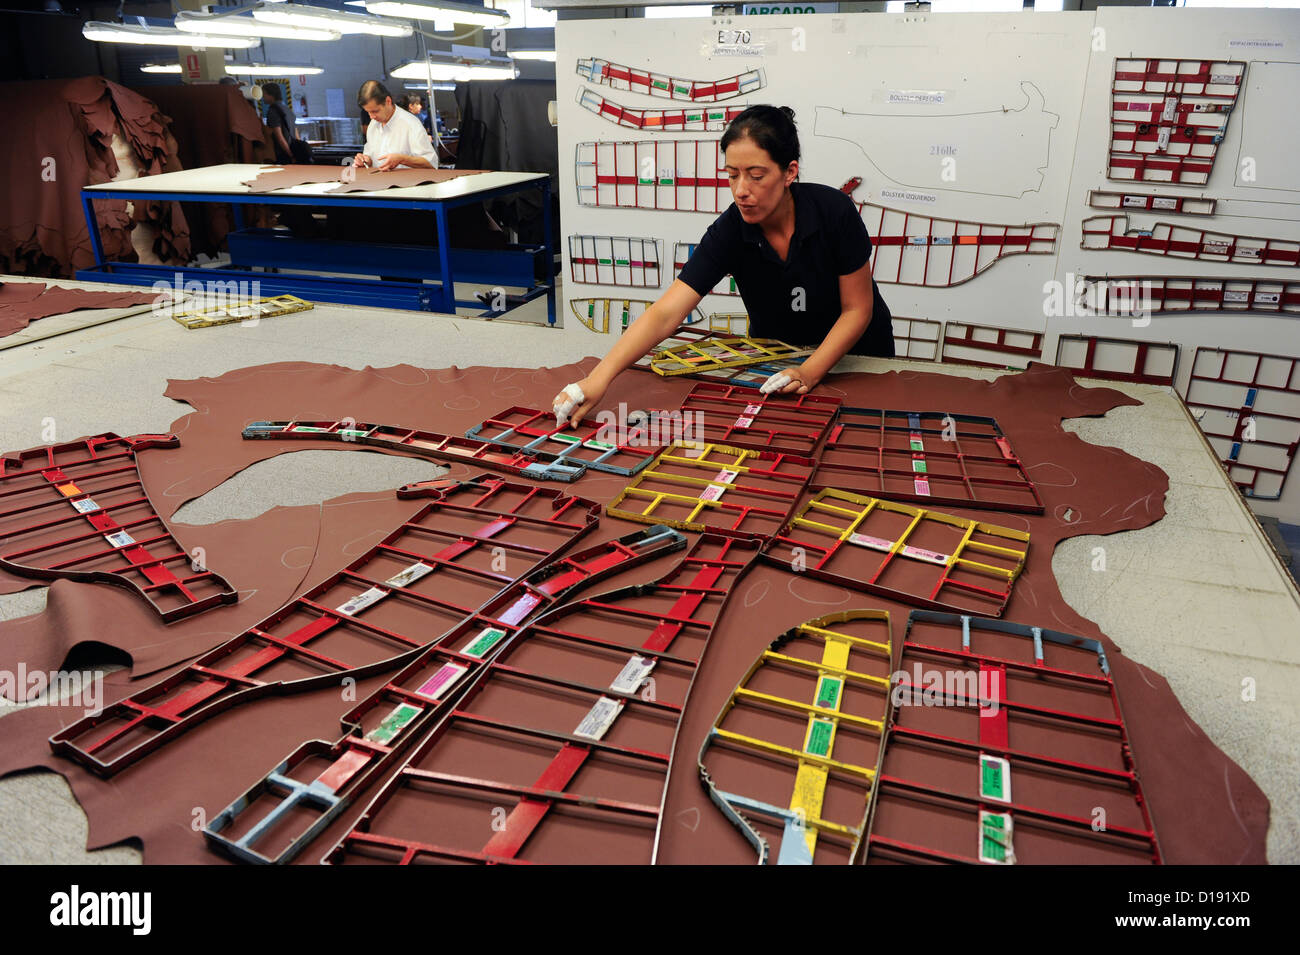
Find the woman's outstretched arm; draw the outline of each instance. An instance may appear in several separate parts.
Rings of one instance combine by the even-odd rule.
[[[685,318],[702,300],[703,296],[679,279],[673,281],[665,293],[649,306],[626,330],[615,345],[588,376],[576,383],[585,399],[562,417],[559,412],[570,399],[563,391],[552,402],[557,410],[557,427],[563,425],[566,418],[576,425],[600,402],[609,386],[618,375],[678,329]]]

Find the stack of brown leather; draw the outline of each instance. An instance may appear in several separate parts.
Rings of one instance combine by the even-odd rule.
[[[6,101],[42,104],[40,109],[17,111],[0,146],[0,180],[7,192],[0,210],[0,272],[68,277],[94,263],[91,241],[80,200],[82,187],[115,180],[121,171],[113,150],[114,135],[121,133],[142,176],[181,168],[168,129],[168,120],[151,100],[99,76],[77,78],[0,84],[0,94]],[[184,263],[190,258],[189,228],[179,204],[168,202],[135,203],[129,214],[126,200],[98,198],[95,203],[105,255],[110,259],[136,260],[130,234],[133,222],[148,222],[156,228],[152,252],[162,261]]]
[[[222,84],[154,86],[135,90],[153,100],[170,121],[170,128],[177,141],[178,169],[191,169],[230,163],[274,163],[275,157],[263,124],[255,109],[234,86]],[[227,205],[186,203],[185,209],[192,228],[193,252],[217,255],[234,223]],[[273,225],[261,207],[244,206],[247,225]]]

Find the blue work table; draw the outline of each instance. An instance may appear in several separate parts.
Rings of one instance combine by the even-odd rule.
[[[457,306],[476,308],[483,316],[500,317],[543,294],[547,297],[547,323],[556,324],[550,177],[543,173],[485,172],[421,186],[329,195],[336,183],[312,183],[265,192],[254,192],[243,184],[270,167],[253,164],[224,164],[84,187],[81,194],[96,264],[75,274],[79,280],[135,285],[257,281],[262,296],[292,294],[308,300],[454,313]],[[236,228],[227,236],[232,262],[228,267],[175,266],[105,261],[93,202],[94,198],[230,204]],[[437,247],[297,237],[281,229],[246,229],[242,210],[245,205],[425,211],[434,213]],[[447,221],[448,210],[531,190],[540,190],[543,215],[543,242],[492,250],[454,249]],[[524,291],[497,297],[486,310],[482,299],[456,299],[455,281]],[[376,275],[418,280],[393,282],[357,277]],[[339,275],[316,275],[311,272],[343,273]]]

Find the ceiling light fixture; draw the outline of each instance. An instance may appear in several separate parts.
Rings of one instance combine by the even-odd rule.
[[[413,27],[409,22],[378,16],[334,10],[297,3],[264,2],[256,5],[252,11],[252,16],[260,21],[285,25],[336,31],[344,35],[358,34],[393,37],[407,37],[413,34]]]
[[[301,75],[317,75],[323,73],[323,68],[311,66],[288,65],[241,64],[229,63],[225,65],[226,74],[234,76],[278,76]]]
[[[318,29],[265,22],[250,17],[228,14],[205,14],[194,11],[182,10],[176,14],[175,23],[178,30],[221,36],[226,35],[244,37],[286,39],[318,41],[333,41],[341,38],[341,32],[331,29]]]
[[[454,0],[433,0],[423,3],[412,0],[365,0],[365,6],[368,12],[379,15],[446,22],[462,23],[484,26],[504,26],[510,21],[510,13],[499,11],[475,4],[458,2]]]
[[[507,54],[510,58],[518,60],[530,60],[556,62],[557,56],[555,50],[508,50]]]
[[[183,32],[171,27],[160,27],[96,21],[88,21],[82,28],[83,37],[91,41],[143,45],[201,48],[247,49],[259,43],[257,38],[209,34],[192,31]]]
[[[226,63],[224,67],[225,73],[232,76],[269,76],[274,77],[298,75],[317,75],[323,72],[322,68],[313,66],[248,64]],[[181,74],[183,71],[180,63],[153,63],[140,66],[140,72],[151,74]]]
[[[391,76],[398,79],[431,82],[466,82],[474,80],[508,80],[516,78],[516,69],[512,63],[498,59],[474,62],[459,60],[436,60],[432,59],[425,61],[411,61],[392,71]]]

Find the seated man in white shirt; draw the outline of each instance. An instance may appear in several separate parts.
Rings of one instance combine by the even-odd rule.
[[[353,165],[357,167],[371,167],[385,171],[404,166],[415,168],[437,168],[436,153],[430,137],[418,118],[405,109],[398,109],[386,88],[379,81],[369,80],[361,86],[358,96],[358,104],[370,117],[364,150],[354,157]]]

